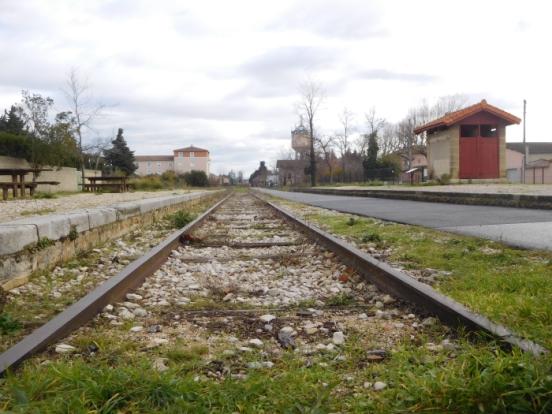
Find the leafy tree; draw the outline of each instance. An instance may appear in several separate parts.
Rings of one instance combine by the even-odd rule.
[[[12,105],[9,111],[4,110],[4,115],[0,116],[0,131],[6,132],[17,135],[25,135],[27,132],[25,126],[25,122],[22,115],[23,110],[20,106],[16,105]]]
[[[28,161],[31,159],[31,144],[30,140],[27,136],[21,135],[17,135],[6,132],[0,131],[0,155],[9,156],[17,158],[22,158]]]
[[[204,171],[193,170],[188,172],[183,175],[185,181],[187,185],[197,187],[205,187],[209,185],[209,181],[207,176]]]
[[[368,144],[366,162],[366,169],[374,168],[378,168],[377,155],[378,157],[379,146],[377,142],[377,134],[371,133],[368,138]]]
[[[127,175],[133,174],[136,169],[134,153],[129,148],[123,136],[123,129],[119,128],[116,138],[112,142],[112,148],[105,150],[104,155],[106,163],[113,170],[117,170],[121,171]]]

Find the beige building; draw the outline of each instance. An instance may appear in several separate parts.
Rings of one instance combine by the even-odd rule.
[[[519,124],[521,119],[483,101],[463,109],[449,113],[442,117],[414,129],[415,134],[427,133],[427,158],[430,177],[437,178],[447,175],[454,180],[494,180],[506,178],[506,126],[513,124]]]
[[[192,145],[188,147],[177,149],[173,151],[173,155],[146,156],[135,156],[136,163],[138,167],[136,174],[141,176],[155,174],[160,175],[167,171],[173,171],[177,174],[182,174],[193,170],[204,171],[209,177],[210,169],[210,160],[209,151]]]

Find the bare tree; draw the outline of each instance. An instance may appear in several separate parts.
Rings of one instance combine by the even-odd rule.
[[[325,95],[321,84],[309,79],[300,86],[301,99],[298,105],[300,113],[305,116],[308,122],[309,131],[310,149],[309,159],[310,163],[309,169],[311,180],[311,185],[316,186],[316,162],[314,130],[315,126],[315,120],[321,105],[324,100]]]
[[[106,105],[93,103],[90,92],[90,87],[86,79],[82,79],[79,75],[77,68],[72,68],[68,73],[65,87],[63,91],[70,105],[74,121],[74,129],[77,138],[81,164],[82,188],[84,192],[85,172],[84,158],[83,137],[83,130],[90,129],[93,122],[101,113]]]
[[[350,151],[350,145],[351,145],[349,140],[351,131],[353,127],[354,115],[349,109],[345,107],[339,117],[340,122],[343,128],[341,133],[336,135],[336,139],[335,141],[340,153],[342,164],[343,175],[346,171],[346,162],[347,156]]]
[[[330,183],[333,183],[333,160],[334,156],[333,151],[333,147],[335,143],[335,138],[332,136],[322,136],[315,138],[317,148],[319,149],[323,156],[323,160],[324,160],[327,166],[330,177]]]
[[[390,123],[386,123],[381,130],[380,134],[377,138],[379,149],[382,156],[385,156],[401,150],[403,141],[400,139],[399,132],[399,128],[398,124]]]
[[[373,107],[365,114],[365,118],[367,126],[367,133],[360,136],[357,142],[358,147],[361,155],[364,155],[366,153],[370,136],[377,138],[380,131],[386,123],[385,119],[377,116],[375,107]]]
[[[101,158],[105,150],[106,150],[112,146],[112,142],[113,138],[109,137],[101,137],[97,136],[92,142],[87,145],[83,145],[83,152],[89,155],[93,159],[94,165],[94,169],[98,169]]]

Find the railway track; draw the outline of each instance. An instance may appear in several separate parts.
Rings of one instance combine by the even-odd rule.
[[[117,341],[135,342],[145,352],[184,340],[205,340],[212,346],[227,347],[230,340],[237,352],[250,352],[252,348],[267,347],[262,360],[249,362],[254,366],[270,367],[281,349],[297,349],[306,354],[333,349],[342,345],[350,333],[362,329],[371,331],[377,346],[372,358],[383,358],[384,350],[406,337],[413,338],[420,331],[433,324],[437,315],[444,322],[486,332],[501,339],[508,346],[517,346],[536,355],[545,351],[539,345],[518,338],[502,326],[496,325],[428,287],[376,260],[365,253],[293,216],[284,210],[251,194],[235,193],[223,199],[183,229],[174,233],[160,244],[18,343],[0,356],[0,373],[13,369],[27,357],[48,349],[48,356],[65,353],[80,355],[98,351],[96,346],[81,348],[69,344],[82,342],[79,337],[110,337]],[[153,361],[160,370],[164,369],[166,360]]]

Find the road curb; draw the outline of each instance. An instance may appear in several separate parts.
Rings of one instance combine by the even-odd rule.
[[[479,205],[522,208],[541,209],[552,210],[552,196],[513,194],[479,193],[437,192],[418,190],[366,190],[311,188],[293,188],[289,191],[315,194],[328,195],[336,195],[362,197],[368,197],[417,201],[472,205]]]

